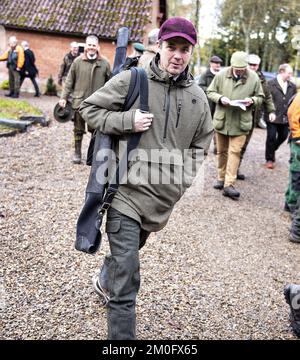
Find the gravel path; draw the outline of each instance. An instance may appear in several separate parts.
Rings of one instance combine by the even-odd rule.
[[[216,175],[215,159],[211,152],[195,183],[178,204],[167,227],[159,233],[153,234],[141,252],[142,283],[137,305],[138,339],[293,339],[288,322],[288,307],[283,298],[282,289],[287,282],[300,282],[300,246],[288,241],[289,217],[282,211],[287,180],[289,150],[286,144],[278,151],[276,167],[273,171],[263,168],[266,130],[256,129],[242,167],[247,180],[236,185],[241,192],[241,201],[234,202],[212,188]],[[80,253],[74,249],[75,225],[84,197],[84,191],[89,171],[88,166],[76,166],[71,163],[72,149],[72,123],[62,124],[53,121],[48,128],[35,127],[27,133],[10,138],[0,138],[0,260],[0,314],[1,318],[0,337],[4,339],[106,339],[106,314],[91,286],[91,277],[98,268],[108,247],[106,240],[100,252],[93,256]],[[27,94],[28,100],[52,116],[52,110],[58,99],[51,97],[33,98]],[[88,147],[88,136],[84,137],[84,149]]]

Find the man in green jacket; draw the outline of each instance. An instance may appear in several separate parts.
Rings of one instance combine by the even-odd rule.
[[[240,156],[241,150],[252,127],[252,113],[253,107],[260,106],[264,98],[264,94],[257,74],[252,71],[247,70],[247,53],[238,51],[231,56],[231,66],[222,70],[217,74],[207,90],[207,94],[208,98],[217,104],[213,119],[213,125],[215,129],[217,137],[218,181],[213,187],[223,191],[223,195],[231,198],[235,200],[239,199],[240,194],[234,186],[240,161]]]
[[[79,46],[77,42],[71,42],[70,46],[70,50],[64,57],[61,65],[60,68],[58,76],[58,83],[61,87],[62,86],[66,79],[71,66],[74,61],[79,55]]]
[[[67,76],[66,80],[59,104],[61,107],[65,107],[68,98],[72,93],[72,106],[74,110],[74,131],[75,151],[73,159],[73,163],[77,164],[81,164],[81,148],[83,135],[85,132],[85,123],[78,111],[80,103],[105,84],[109,79],[111,74],[109,62],[101,56],[98,37],[91,35],[86,38],[85,50],[83,54],[75,59],[71,66],[70,70]]]
[[[259,69],[259,67],[261,60],[259,56],[255,54],[250,54],[248,57],[248,69],[256,72],[259,77],[265,97],[262,106],[258,106],[253,109],[253,123],[252,128],[247,135],[245,143],[241,151],[240,162],[240,166],[248,145],[251,139],[254,129],[258,124],[261,118],[262,114],[262,107],[264,108],[265,116],[268,116],[270,122],[274,121],[276,117],[275,114],[275,107],[273,102],[271,93],[269,89],[265,78],[263,74]],[[238,171],[236,179],[244,180],[245,176]]]
[[[140,112],[138,99],[129,111],[121,111],[128,91],[130,80],[130,71],[124,71],[114,77],[101,89],[96,92],[82,103],[79,110],[82,116],[90,126],[104,133],[119,135],[121,140],[125,140],[135,132],[143,132],[141,139],[134,157],[130,162],[127,180],[122,182],[107,214],[106,230],[112,255],[106,256],[98,281],[99,289],[107,289],[107,305],[108,339],[136,339],[135,309],[136,297],[140,286],[139,249],[144,243],[150,232],[161,230],[167,223],[174,206],[189,185],[195,173],[190,173],[189,177],[179,175],[188,172],[186,164],[200,153],[201,157],[195,166],[200,164],[208,150],[213,133],[210,111],[205,94],[194,82],[187,68],[197,39],[195,27],[190,21],[180,17],[167,19],[161,27],[159,33],[159,52],[152,60],[147,68],[149,91],[149,113]],[[175,167],[178,171],[176,176]]]

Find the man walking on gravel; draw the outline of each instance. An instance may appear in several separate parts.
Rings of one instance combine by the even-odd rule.
[[[289,103],[291,99],[297,92],[296,85],[290,81],[293,71],[289,64],[281,64],[279,67],[277,78],[268,81],[268,86],[270,90],[276,110],[274,119],[267,119],[267,133],[265,154],[266,162],[266,167],[273,170],[275,161],[275,153],[283,142],[287,139],[289,133],[288,118],[287,112]]]
[[[133,133],[143,132],[137,151],[137,157],[132,161],[127,180],[122,182],[107,213],[106,230],[112,255],[106,256],[97,284],[98,290],[107,292],[107,307],[108,339],[136,339],[136,314],[135,310],[136,298],[140,285],[139,249],[143,246],[150,232],[161,230],[167,223],[175,204],[179,200],[190,183],[175,181],[174,168],[174,153],[181,156],[189,150],[195,155],[206,154],[209,147],[213,132],[209,107],[205,95],[193,81],[188,66],[197,38],[195,27],[190,21],[180,17],[175,17],[167,20],[161,27],[159,33],[159,52],[150,63],[147,69],[149,88],[149,113],[143,113],[138,110],[138,99],[129,111],[122,111],[123,106],[130,82],[130,71],[124,71],[114,77],[101,89],[96,92],[81,104],[80,113],[90,126],[104,133],[119,135],[122,140],[127,140]],[[158,175],[154,181],[146,176],[146,181],[135,182],[137,174],[152,174],[153,169],[158,169]],[[166,165],[174,179],[168,182],[163,180]],[[153,152],[163,152],[167,155],[157,159],[152,157]],[[181,175],[185,166],[185,160],[183,156],[184,164],[179,165]]]
[[[74,60],[67,77],[59,103],[60,107],[65,107],[68,98],[72,93],[72,106],[74,110],[74,133],[75,151],[73,159],[73,163],[77,164],[81,164],[81,150],[83,134],[85,133],[85,122],[78,111],[79,106],[81,102],[97,90],[103,86],[110,77],[111,74],[109,62],[103,58],[100,53],[99,41],[97,37],[93,35],[91,35],[86,38],[85,50],[83,54]]]
[[[222,70],[217,74],[207,90],[207,94],[208,98],[217,104],[213,119],[213,125],[216,131],[217,145],[218,179],[213,188],[223,191],[223,195],[235,200],[239,198],[240,194],[234,187],[237,176],[238,166],[239,168],[241,150],[252,127],[252,111],[254,107],[260,106],[264,98],[264,94],[257,74],[247,69],[247,53],[238,51],[231,56],[231,66]]]
[[[213,56],[212,56],[209,63],[209,67],[200,77],[198,84],[203,90],[206,94],[207,87],[208,88],[216,74],[220,71],[222,62],[223,62],[221,58],[215,55]],[[216,105],[214,102],[208,99],[209,104],[211,112],[211,116],[213,117],[215,111]],[[217,154],[216,141],[216,136],[215,134],[213,138],[214,146],[214,154]]]
[[[2,55],[0,57],[0,61],[4,61],[7,60],[7,66],[9,73],[9,92],[6,96],[14,98],[18,98],[20,90],[20,72],[24,64],[25,58],[23,47],[19,45],[16,36],[11,36],[8,41],[9,45],[9,49]]]
[[[248,68],[251,70],[256,72],[259,77],[265,97],[261,108],[258,106],[253,109],[253,120],[252,127],[247,136],[245,143],[242,148],[241,152],[240,161],[240,166],[245,153],[252,136],[254,129],[258,124],[261,118],[262,114],[262,106],[264,108],[265,116],[269,118],[270,122],[274,121],[276,117],[275,114],[275,108],[270,91],[267,85],[267,82],[263,74],[259,69],[259,67],[261,60],[259,56],[255,54],[250,54],[248,58]],[[236,179],[244,180],[245,176],[238,171]]]
[[[36,78],[38,74],[38,70],[35,64],[36,59],[35,58],[34,52],[29,48],[29,44],[28,41],[22,41],[22,46],[24,50],[25,60],[24,66],[21,70],[20,75],[20,87],[21,87],[26,77],[30,78],[35,90],[35,97],[40,97],[40,91],[37,83]]]

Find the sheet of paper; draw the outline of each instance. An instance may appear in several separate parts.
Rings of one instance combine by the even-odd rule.
[[[232,106],[236,106],[241,108],[242,110],[246,111],[245,100],[231,100],[229,104]]]

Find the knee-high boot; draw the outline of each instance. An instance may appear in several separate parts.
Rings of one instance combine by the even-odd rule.
[[[78,140],[75,140],[75,150],[73,158],[73,163],[76,164],[80,164],[81,162],[81,153],[82,139]]]

